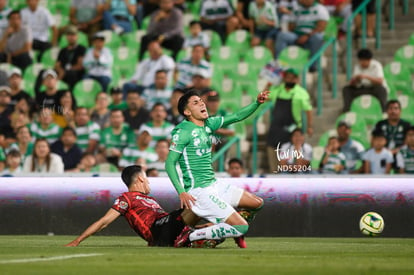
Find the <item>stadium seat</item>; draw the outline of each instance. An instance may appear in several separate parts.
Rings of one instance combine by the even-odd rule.
[[[41,63],[35,63],[27,67],[23,74],[23,79],[32,83],[35,83],[40,71],[43,69],[45,69],[45,66]]]
[[[201,4],[201,0],[195,0],[193,1],[187,1],[186,5],[187,5],[188,10],[195,16],[199,16]]]
[[[15,10],[19,10],[25,7],[26,5],[26,0],[14,0],[12,1],[8,1],[8,4],[10,8]]]
[[[204,32],[209,36],[210,40],[210,49],[217,49],[221,47],[222,46],[222,42],[219,34],[216,32],[212,30],[205,30]]]
[[[226,41],[226,46],[230,46],[229,47],[237,52],[240,58],[243,58],[247,51],[251,48],[250,43],[250,38],[251,40],[250,34],[248,31],[244,30],[236,30],[228,35]]]
[[[149,17],[151,16],[146,16],[142,21],[141,26],[141,30],[145,30],[145,31],[147,30],[150,23],[151,18]]]
[[[112,51],[114,58],[114,66],[116,66],[119,70],[120,68],[120,74],[125,76],[130,74],[130,72],[134,70],[136,67],[137,62],[138,58],[138,52],[134,49],[132,49],[128,47],[123,46],[116,49],[113,49]]]
[[[330,17],[330,19],[329,19],[324,32],[324,39],[325,41],[333,37],[336,38],[338,33],[338,26],[336,17]]]
[[[42,56],[41,63],[46,67],[54,67],[54,66],[57,61],[58,56],[60,49],[59,47],[54,47],[45,51]]]
[[[171,57],[173,53],[172,50],[166,49],[167,48],[162,48],[163,54],[164,54]],[[146,59],[150,57],[149,54],[149,52],[147,51],[145,51],[143,57],[143,59]]]
[[[0,70],[1,70],[7,73],[8,72],[15,68],[17,68],[17,67],[9,63],[0,63]]]
[[[300,71],[302,71],[304,67],[309,60],[310,53],[309,51],[297,46],[288,46],[287,48],[283,49],[278,58],[279,63],[283,67],[295,68],[299,70]]]
[[[335,136],[337,136],[337,132],[336,129],[332,129],[323,133],[319,139],[318,144],[318,146],[320,146],[324,148],[327,144],[330,137]]]
[[[184,59],[192,57],[191,56],[192,49],[190,46],[189,48],[183,49],[182,49],[178,52],[176,60],[178,61],[176,62],[178,62]]]
[[[323,155],[325,151],[325,150],[324,146],[314,146],[312,149],[312,155],[311,166],[313,170],[317,171],[319,168],[320,163]]]
[[[104,30],[100,32],[105,36],[105,46],[112,49],[116,49],[121,46],[122,42],[121,37],[116,33],[110,30]]]
[[[237,68],[237,66],[239,62],[239,58],[237,53],[231,48],[227,46],[223,46],[221,47],[216,49],[212,49],[211,54],[211,63],[212,63],[217,67],[221,68],[225,74],[234,74],[234,72]]]
[[[263,46],[257,46],[247,50],[247,51],[244,57],[244,61],[254,68],[261,70],[267,63],[273,60],[273,58],[272,54],[269,49]]]
[[[378,99],[370,95],[363,95],[356,98],[352,101],[350,110],[357,113],[358,114],[364,119],[367,125],[373,125],[377,122],[382,119],[382,110],[381,105]]]
[[[405,45],[397,50],[395,53],[394,58],[395,61],[398,61],[407,66],[411,73],[414,73],[414,45]]]
[[[34,87],[35,83],[31,81],[24,79],[23,79],[22,83],[22,87],[25,92],[33,98],[35,98]]]
[[[232,75],[233,79],[235,79],[241,88],[246,90],[249,89],[255,85],[256,85],[257,80],[259,71],[259,69],[246,62],[239,62],[237,66],[237,71]]]
[[[78,32],[78,44],[81,45],[82,45],[88,48],[89,47],[89,43],[87,34],[86,34],[82,32]],[[59,41],[59,48],[64,48],[68,46],[67,40],[65,36],[62,36]]]
[[[388,83],[393,87],[398,90],[403,90],[410,89],[411,87],[411,76],[410,72],[408,68],[405,64],[400,62],[395,61],[388,64],[384,67],[384,75],[387,82]]]
[[[414,97],[410,97],[406,95],[400,95],[399,94],[398,99],[401,104],[401,110],[402,108],[401,117],[404,119],[408,121],[412,124],[414,124]]]
[[[73,94],[77,102],[77,105],[80,106],[84,107],[89,108],[93,107],[95,104],[95,100],[96,96],[102,89],[102,88],[99,82],[93,79],[83,79],[76,84],[73,90]]]
[[[137,51],[138,52],[139,51],[142,37],[146,34],[146,31],[142,30],[138,30],[122,35],[121,39],[122,38],[124,40],[125,46],[126,46]]]
[[[56,26],[61,27],[67,26],[69,23],[69,13],[65,14],[55,13],[57,14],[53,14],[56,24]]]
[[[241,104],[242,94],[242,92],[240,87],[234,79],[225,77],[221,83],[221,85],[218,90],[219,93],[221,98],[222,102],[229,102]]]

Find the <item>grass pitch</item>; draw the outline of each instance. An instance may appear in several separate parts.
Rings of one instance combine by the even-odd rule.
[[[215,249],[167,248],[159,248],[149,247],[138,237],[116,237],[94,236],[83,242],[79,247],[69,248],[62,246],[74,238],[74,236],[0,236],[0,274],[111,274],[247,274],[251,275],[268,274],[408,274],[414,274],[414,239],[380,238],[247,238],[248,249],[238,249],[233,240],[227,240]]]

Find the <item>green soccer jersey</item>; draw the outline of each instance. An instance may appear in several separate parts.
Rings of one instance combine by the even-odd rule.
[[[125,148],[134,144],[135,142],[135,137],[134,133],[130,127],[125,124],[122,126],[122,130],[120,134],[115,134],[113,133],[113,129],[112,127],[108,127],[102,130],[101,134],[100,145],[101,146],[105,147],[106,149],[115,148],[121,150]]]
[[[411,149],[406,145],[402,147],[399,153],[401,154],[404,168],[404,172],[408,174],[414,174],[414,150]]]
[[[322,172],[324,174],[336,174],[341,172],[339,171],[338,171],[334,168],[338,165],[342,165],[344,168],[346,165],[346,158],[344,154],[340,152],[336,154],[332,153],[329,154],[327,162],[323,165]],[[322,157],[322,161],[325,158],[326,154],[325,152]]]
[[[198,126],[191,122],[185,120],[176,126],[172,133],[172,142],[170,148],[170,150],[181,154],[178,162],[183,174],[184,187],[185,191],[199,187],[205,187],[210,185],[216,181],[214,172],[212,167],[211,152],[213,137],[213,133],[223,125],[224,117],[211,117],[206,120],[204,126]]]

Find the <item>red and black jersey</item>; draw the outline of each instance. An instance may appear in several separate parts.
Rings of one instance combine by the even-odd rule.
[[[151,243],[153,239],[151,228],[154,222],[159,219],[163,217],[169,215],[158,203],[154,198],[143,194],[139,192],[125,192],[115,200],[112,208],[117,211],[126,218],[132,229],[144,239],[148,242]]]

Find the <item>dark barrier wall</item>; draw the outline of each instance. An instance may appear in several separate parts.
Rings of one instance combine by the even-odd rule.
[[[375,211],[381,214],[385,221],[385,230],[382,236],[405,237],[414,237],[414,178],[402,177],[390,177],[384,178],[362,177],[353,178],[345,177],[326,178],[301,176],[297,177],[222,179],[244,188],[264,198],[265,206],[250,226],[249,236],[361,236],[358,226],[360,217],[366,212]],[[42,178],[0,178],[0,234],[46,234],[50,232],[57,234],[79,234],[90,224],[103,215],[111,206],[116,197],[128,190],[118,177],[88,177]],[[167,178],[151,178],[152,194],[167,211],[179,207],[178,196]],[[120,219],[99,234],[110,235],[134,235],[124,219]]]

